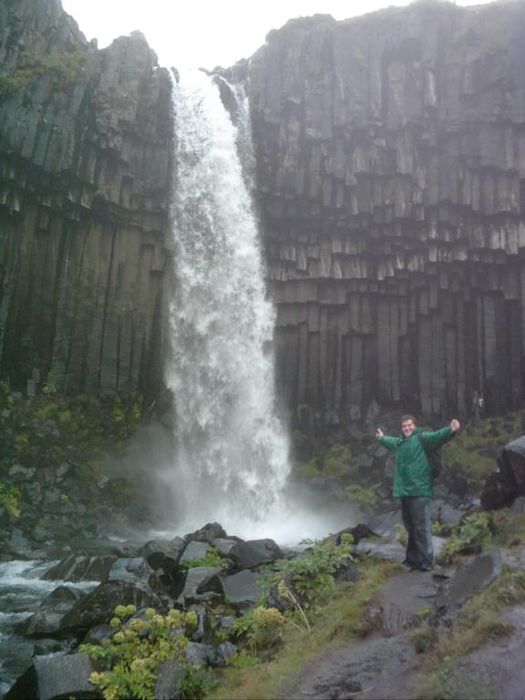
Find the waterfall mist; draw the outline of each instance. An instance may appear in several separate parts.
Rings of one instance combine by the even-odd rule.
[[[175,407],[174,425],[175,451],[171,480],[176,526],[190,530],[215,519],[232,532],[251,533],[267,528],[271,519],[284,516],[283,494],[289,470],[287,435],[276,410],[272,345],[274,310],[265,295],[265,282],[257,223],[237,148],[237,131],[221,101],[216,84],[200,71],[183,73],[178,81],[173,80],[173,102],[175,126],[175,179],[171,206],[174,290],[169,309],[170,358],[166,370],[166,381],[173,394]]]

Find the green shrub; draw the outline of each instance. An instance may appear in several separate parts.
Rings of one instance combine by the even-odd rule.
[[[317,606],[324,602],[334,590],[335,586],[334,573],[352,559],[352,543],[353,539],[351,535],[344,535],[342,543],[337,546],[333,541],[315,542],[306,550],[291,560],[278,560],[282,572],[269,576],[268,583],[272,586],[277,585],[285,578],[290,581],[293,591],[299,595],[302,604],[307,607]]]
[[[214,567],[225,568],[228,564],[228,560],[215,549],[211,548],[207,552],[204,557],[197,559],[190,559],[185,561],[180,564],[181,568],[187,569],[197,567]]]
[[[453,533],[448,539],[442,550],[441,557],[444,561],[449,562],[459,553],[466,548],[475,545],[486,546],[491,540],[493,536],[493,527],[490,514],[486,512],[481,513],[476,513],[466,517],[464,521],[454,529]]]
[[[98,670],[90,675],[90,682],[102,691],[106,700],[119,700],[123,698],[138,698],[142,700],[152,699],[159,665],[163,662],[172,659],[186,662],[185,649],[189,641],[188,636],[196,626],[197,620],[195,613],[183,613],[177,610],[171,610],[165,615],[161,615],[151,608],[146,610],[143,618],[128,619],[137,612],[134,605],[115,607],[115,616],[110,623],[116,630],[111,638],[102,640],[100,644],[82,644],[80,650],[90,655]],[[186,681],[188,686],[192,685],[191,672]]]
[[[275,608],[267,608],[263,606],[259,606],[254,609],[249,611],[235,622],[232,628],[232,633],[235,638],[246,638],[250,646],[251,652],[253,655],[262,650],[268,649],[275,646],[280,641],[284,627],[287,621],[283,614]]]

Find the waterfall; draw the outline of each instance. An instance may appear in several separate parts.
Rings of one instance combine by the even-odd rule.
[[[175,407],[174,425],[176,450],[173,481],[176,517],[188,529],[216,520],[231,532],[254,532],[254,525],[278,516],[282,496],[289,471],[287,434],[276,412],[272,340],[275,316],[273,306],[266,298],[264,269],[257,222],[236,144],[246,143],[245,132],[240,139],[212,79],[198,71],[182,73],[179,80],[173,79],[173,103],[175,130],[175,173],[171,207],[174,287],[169,309],[170,358],[166,370],[166,381],[173,394]]]

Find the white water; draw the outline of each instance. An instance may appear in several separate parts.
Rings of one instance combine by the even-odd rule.
[[[42,580],[38,578],[57,561],[20,561],[0,562],[0,697],[7,691],[12,683],[23,668],[12,667],[13,657],[10,650],[13,644],[27,642],[23,638],[18,636],[15,630],[16,626],[37,610],[43,598],[60,585],[66,585],[71,588],[87,593],[98,585],[98,581],[87,581],[71,583],[60,580]],[[10,664],[5,658],[10,658]]]
[[[272,343],[275,311],[265,295],[264,274],[257,225],[236,146],[237,133],[221,101],[217,87],[200,71],[181,74],[180,82],[173,85],[177,166],[172,207],[175,288],[169,314],[171,359],[166,371],[167,382],[174,395],[176,453],[175,458],[176,516],[182,528],[191,529],[216,519],[229,531],[246,533],[264,529],[282,507],[283,492],[289,471],[287,435],[276,413]]]

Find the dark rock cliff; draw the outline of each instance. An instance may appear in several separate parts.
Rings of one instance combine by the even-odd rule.
[[[257,155],[261,213],[266,237],[271,288],[278,307],[278,362],[281,383],[292,406],[309,405],[322,423],[362,417],[374,400],[384,407],[396,405],[434,417],[469,411],[474,390],[481,391],[490,410],[499,412],[522,402],[525,329],[525,71],[525,3],[509,2],[464,9],[444,2],[419,2],[405,9],[393,8],[341,23],[323,15],[291,21],[280,30],[272,32],[250,63],[250,96]]]
[[[167,72],[157,67],[157,58],[139,32],[117,40],[108,48],[100,51],[88,44],[73,20],[64,13],[58,0],[4,1],[0,8],[0,346],[2,375],[18,388],[30,381],[49,381],[50,374],[57,387],[70,393],[131,394],[138,389],[154,391],[161,379],[159,329],[163,273],[166,257],[162,242],[167,223],[171,129],[170,86]]]
[[[402,406],[430,417],[468,412],[474,390],[482,393],[491,412],[515,407],[522,403],[525,336],[524,208],[525,204],[525,5],[517,1],[466,9],[438,1],[392,9],[339,23],[323,15],[293,21],[271,34],[251,61],[228,73],[238,79],[248,76],[257,160],[257,184],[271,290],[278,307],[277,343],[279,383],[290,407],[309,406],[321,425],[365,417],[371,406]],[[161,383],[162,328],[161,311],[167,254],[164,243],[168,222],[171,148],[170,89],[168,76],[140,34],[119,39],[103,51],[88,43],[56,0],[4,0],[0,11],[0,369],[16,387],[51,377],[58,387],[71,393],[156,392]]]

